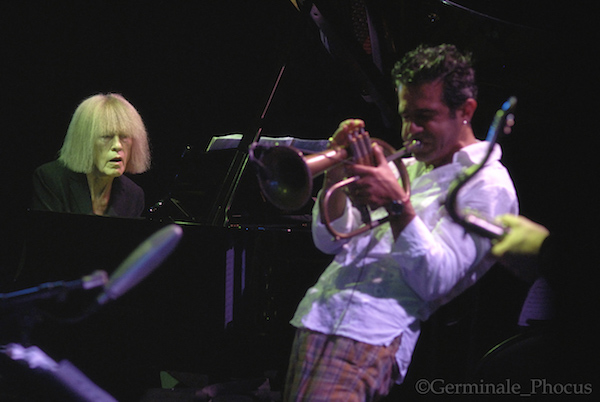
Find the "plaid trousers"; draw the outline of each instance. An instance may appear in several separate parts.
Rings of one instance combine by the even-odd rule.
[[[284,390],[284,402],[310,401],[315,402],[321,401],[326,402],[338,401],[353,402],[375,401],[388,394],[399,373],[395,355],[400,345],[401,335],[389,346],[375,346],[339,336],[323,334],[305,329],[297,329],[293,345]]]

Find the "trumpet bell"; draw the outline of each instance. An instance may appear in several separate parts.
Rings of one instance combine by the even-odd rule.
[[[264,196],[274,205],[283,211],[291,211],[299,209],[307,203],[312,194],[313,181],[310,169],[306,163],[301,152],[291,147],[275,146],[266,148],[260,147],[255,147],[251,150],[250,159],[256,164],[259,185]]]

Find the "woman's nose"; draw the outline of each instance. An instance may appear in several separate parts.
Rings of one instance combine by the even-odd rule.
[[[111,149],[116,150],[120,150],[122,149],[121,138],[120,140],[119,136],[114,136],[113,139],[111,146]]]

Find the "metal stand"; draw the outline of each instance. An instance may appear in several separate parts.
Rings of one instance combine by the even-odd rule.
[[[7,356],[18,364],[24,365],[31,374],[48,384],[48,392],[55,391],[62,400],[84,401],[95,402],[116,402],[116,399],[95,384],[78,369],[67,360],[63,360],[58,363],[52,359],[37,346],[31,346],[26,348],[19,344],[10,343],[2,348],[2,353]],[[36,393],[43,390],[36,389]],[[39,388],[37,384],[35,388]]]

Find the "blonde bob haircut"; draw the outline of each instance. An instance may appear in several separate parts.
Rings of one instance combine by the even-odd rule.
[[[106,134],[116,134],[125,135],[132,138],[131,154],[124,170],[129,173],[142,173],[150,168],[150,150],[146,129],[141,117],[135,108],[120,94],[109,93],[107,94],[98,94],[85,99],[76,109],[69,125],[58,159],[70,170],[81,173],[91,173],[93,168],[95,143],[97,139]]]

